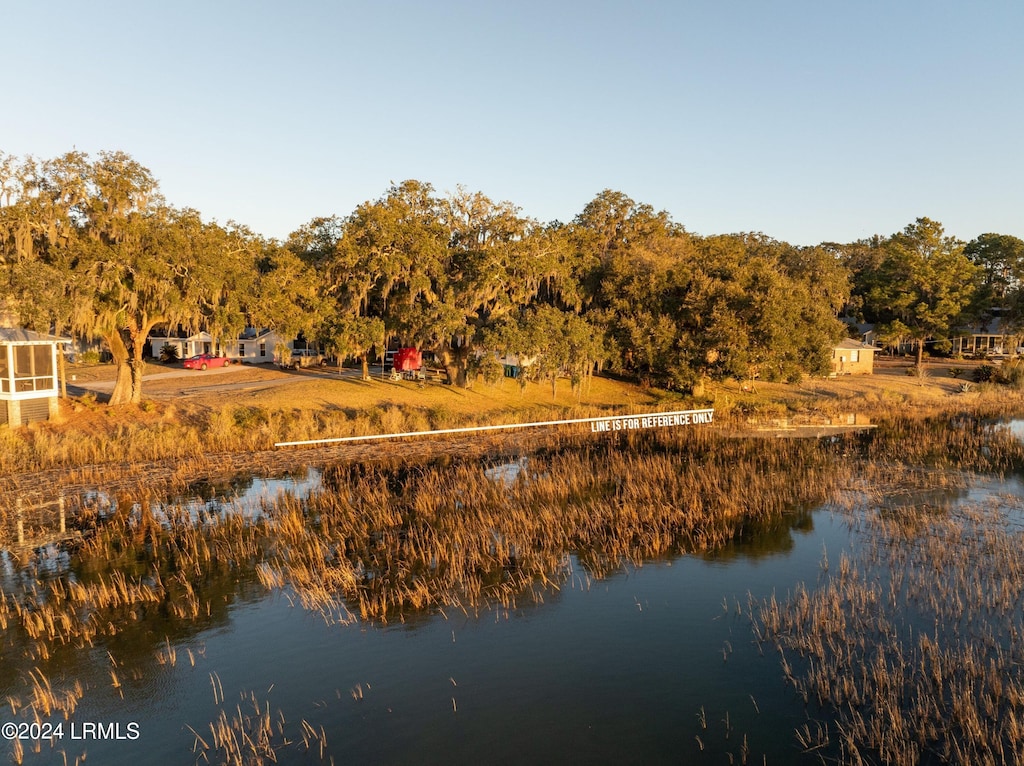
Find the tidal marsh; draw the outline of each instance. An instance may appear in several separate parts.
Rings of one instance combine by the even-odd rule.
[[[811,509],[826,506],[863,539],[856,551],[818,550],[818,579],[788,586],[789,596],[726,594],[724,614],[730,621],[714,649],[686,660],[714,666],[743,703],[697,719],[699,701],[676,733],[661,732],[643,747],[648,754],[679,737],[695,758],[720,753],[757,763],[775,752],[761,729],[769,711],[792,706],[810,719],[774,733],[798,749],[846,762],[909,762],[916,757],[1004,762],[1020,748],[1023,691],[1017,670],[1023,573],[1012,557],[1020,544],[1011,519],[1020,500],[960,502],[951,510],[928,494],[969,496],[982,477],[1013,476],[1024,463],[1024,447],[985,410],[967,418],[932,412],[930,418],[894,418],[872,433],[819,440],[731,439],[706,430],[637,432],[601,438],[565,437],[532,445],[507,442],[485,462],[473,454],[334,464],[308,496],[267,497],[258,513],[199,513],[171,506],[155,490],[125,487],[114,494],[109,510],[87,519],[87,534],[57,571],[11,563],[0,598],[0,626],[6,670],[0,673],[12,716],[79,715],[102,699],[129,705],[154,678],[199,678],[216,671],[205,644],[269,596],[306,618],[274,633],[285,652],[287,630],[308,632],[310,617],[327,631],[387,633],[389,626],[439,635],[450,627],[452,652],[469,624],[514,621],[517,614],[545,614],[567,598],[594,599],[596,591],[643,571],[693,559],[727,567],[737,541],[750,540],[743,556],[776,556],[815,527]],[[340,678],[334,700],[308,709],[293,694],[284,706],[237,679],[216,701],[206,722],[183,720],[197,735],[178,752],[225,763],[257,762],[253,758],[338,758],[345,736],[331,720],[349,720],[340,704],[365,705],[383,691],[401,697],[397,686]],[[462,671],[445,675],[447,713],[464,719],[489,704]],[[638,594],[628,620],[659,618],[658,603]],[[661,699],[669,692],[641,665],[634,683]],[[501,478],[489,468],[506,460],[518,466],[515,477]],[[767,681],[727,675],[757,667]],[[619,628],[595,626],[593,640]],[[686,613],[672,628],[689,630]],[[741,611],[754,630],[734,621]],[[276,678],[269,665],[259,677]]]

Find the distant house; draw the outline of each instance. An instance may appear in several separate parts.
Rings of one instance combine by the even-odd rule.
[[[996,356],[1009,355],[1016,353],[1020,333],[1014,330],[1003,318],[997,317],[970,327],[961,328],[951,340],[953,354],[968,355],[992,355]]]
[[[0,424],[18,426],[55,417],[58,413],[58,346],[69,343],[70,339],[47,335],[16,327],[0,327]]]
[[[251,328],[246,328],[238,338],[225,341],[223,345],[223,349],[226,356],[235,360],[252,364],[269,363],[275,361],[275,349],[282,342],[282,338],[272,330]],[[285,344],[290,348],[292,344]]]
[[[502,365],[505,377],[514,378],[518,378],[525,369],[536,363],[538,357],[522,357],[512,354],[508,354],[498,357],[498,361]]]
[[[174,348],[179,359],[184,359],[201,354],[213,354],[214,342],[212,336],[204,331],[188,335],[180,331],[164,329],[151,332],[147,339],[153,358],[160,358],[164,347]]]
[[[856,322],[852,320],[848,320],[847,322],[851,337],[855,338],[859,337],[863,343],[876,348],[880,345],[878,335],[874,323]]]
[[[174,348],[177,352],[179,360],[200,354],[208,354],[223,355],[230,359],[253,364],[274,362],[275,358],[275,349],[283,342],[281,337],[273,331],[264,329],[246,328],[238,337],[217,342],[210,333],[203,331],[189,335],[179,331],[158,330],[150,334],[147,340],[152,358],[160,358],[161,350],[166,346]],[[284,343],[290,349],[294,346],[293,342]]]
[[[859,374],[872,374],[874,354],[877,349],[860,341],[851,338],[847,338],[834,345],[832,353],[832,375]]]

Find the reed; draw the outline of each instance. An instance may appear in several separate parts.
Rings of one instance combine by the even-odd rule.
[[[796,512],[825,502],[850,515],[868,541],[857,559],[845,554],[822,563],[821,585],[748,606],[757,644],[778,650],[785,676],[800,700],[835,717],[835,725],[802,729],[802,747],[842,759],[910,763],[925,756],[982,761],[998,752],[1024,754],[1024,681],[1019,674],[1024,565],[1018,561],[1020,538],[1000,524],[1006,509],[997,504],[960,507],[955,514],[921,502],[928,492],[965,489],[972,474],[1003,476],[1024,469],[1022,446],[998,424],[1009,411],[987,403],[965,416],[937,407],[915,414],[895,410],[872,434],[816,441],[732,439],[706,429],[483,439],[470,449],[457,439],[386,452],[351,450],[325,471],[323,488],[304,501],[287,495],[268,501],[256,517],[170,508],[143,481],[120,484],[110,508],[78,515],[85,536],[74,552],[74,576],[19,578],[16,592],[0,592],[0,629],[26,653],[19,661],[43,668],[58,655],[101,647],[157,615],[164,626],[151,640],[150,662],[174,665],[173,627],[205,625],[241,589],[279,591],[330,622],[395,621],[419,611],[504,609],[583,579],[590,581],[661,556],[717,550],[748,529],[779,523]],[[226,763],[268,762],[289,738],[252,696],[220,715],[196,747]],[[356,423],[239,411],[220,421],[225,446],[241,438],[240,423],[267,438],[319,430],[395,425],[401,413],[385,408]],[[49,688],[41,671],[26,674],[26,704],[14,703],[20,715],[34,709],[73,710],[81,693]],[[523,465],[518,478],[505,482],[488,475],[488,465],[511,459]],[[183,476],[210,462],[186,441],[179,470]],[[310,749],[323,750],[322,741],[304,728],[300,736]],[[105,478],[101,467],[79,470],[78,480]],[[441,412],[421,415],[432,426],[451,416]],[[110,679],[124,686],[120,667]]]
[[[713,549],[733,537],[743,526],[777,517],[795,507],[818,502],[837,486],[843,470],[835,454],[813,443],[791,442],[768,452],[749,440],[721,440],[695,432],[624,435],[621,440],[597,442],[584,438],[529,457],[526,475],[508,485],[492,480],[478,462],[443,460],[434,465],[396,467],[364,465],[338,466],[325,478],[329,488],[303,503],[287,498],[268,510],[276,533],[259,572],[269,587],[290,586],[305,604],[341,615],[336,596],[342,595],[351,612],[364,619],[392,620],[408,611],[457,605],[466,608],[505,606],[565,581],[571,572],[570,552],[576,552],[591,577],[600,577],[627,564],[668,554]],[[791,465],[801,464],[802,481],[793,483]]]
[[[1024,677],[1021,673],[1020,625],[1024,615],[1024,564],[1019,557],[1023,530],[1009,521],[1017,507],[996,496],[985,502],[939,506],[932,502],[878,502],[900,486],[876,484],[876,493],[846,495],[841,502],[862,538],[856,559],[845,554],[812,592],[799,584],[781,604],[774,596],[754,609],[753,628],[756,641],[774,643],[783,658],[783,674],[804,704],[836,719],[836,741],[827,754],[840,763],[878,762],[909,765],[927,761],[965,763],[1009,763],[1024,760],[1024,734],[1019,723],[1024,715]],[[958,430],[947,431],[948,454],[939,455],[933,437],[928,444],[910,445],[903,453],[928,464],[926,487],[944,470],[983,470],[999,474],[1017,467],[1020,449],[984,424],[964,429],[991,439],[991,448],[971,458],[970,437]],[[828,745],[807,727],[796,736],[808,751]],[[868,454],[893,459],[886,436],[868,447]]]

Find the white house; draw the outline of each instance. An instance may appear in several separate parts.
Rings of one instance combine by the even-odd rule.
[[[176,348],[179,360],[200,354],[208,354],[223,355],[230,359],[251,364],[270,363],[275,360],[275,349],[283,340],[275,331],[263,329],[247,328],[238,337],[217,342],[210,333],[203,331],[188,336],[170,331],[155,331],[148,336],[152,357],[159,358],[164,345]],[[293,349],[293,341],[284,343],[289,349]]]
[[[214,354],[214,342],[212,336],[204,331],[187,336],[167,330],[160,331],[154,330],[147,338],[153,358],[160,358],[162,349],[166,346],[176,349],[179,360],[202,354]]]
[[[0,424],[18,426],[37,421],[46,420],[58,414],[58,346],[69,343],[70,339],[47,335],[16,327],[0,327]]]
[[[278,345],[283,342],[281,336],[272,330],[247,328],[237,339],[225,341],[223,347],[226,357],[251,364],[268,363],[275,361],[275,350]],[[284,344],[291,348],[293,343],[289,342]]]

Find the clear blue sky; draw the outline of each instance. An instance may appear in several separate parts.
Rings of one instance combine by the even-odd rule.
[[[799,245],[895,233],[920,216],[931,217],[965,241],[987,231],[1024,236],[1024,4],[1018,0],[948,2],[944,0],[721,0],[641,2],[483,0],[400,2],[197,0],[72,2],[10,2],[3,12],[4,53],[0,79],[0,151],[49,158],[70,150],[125,150],[153,172],[171,204],[198,209],[207,220],[235,220],[279,239],[317,215],[348,215],[360,202],[382,196],[392,182],[419,178],[443,193],[462,186],[514,204],[538,220],[570,220],[602,189],[611,188],[668,213],[697,234],[756,231]]]

